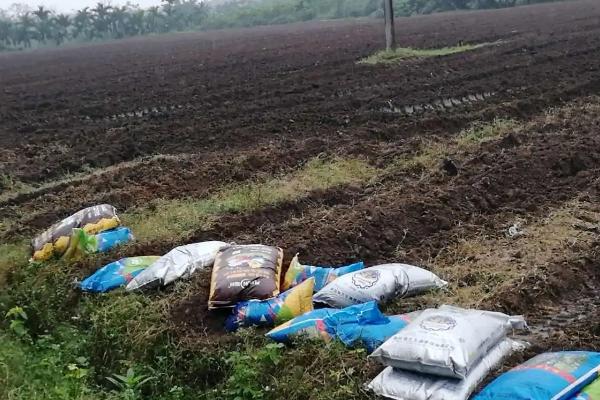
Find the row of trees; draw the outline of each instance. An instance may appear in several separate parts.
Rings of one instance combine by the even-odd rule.
[[[122,6],[112,6],[101,3],[92,8],[87,7],[72,14],[56,13],[40,5],[36,10],[30,10],[24,6],[18,5],[9,11],[0,11],[0,48],[30,48],[34,44],[54,44],[59,45],[69,40],[83,40],[118,39],[126,37],[154,33],[164,33],[174,31],[190,30],[200,28],[207,15],[207,7],[205,1],[191,0],[165,0],[162,6],[145,9],[129,4]]]
[[[207,2],[203,0],[164,0],[161,6],[144,9],[128,3],[124,6],[112,6],[101,3],[92,8],[85,8],[72,14],[56,13],[42,6],[34,10],[18,4],[6,11],[0,10],[0,49],[16,49],[49,44],[58,45],[71,40],[85,41],[122,38],[132,36],[177,31],[276,24],[315,19],[328,19],[383,15],[381,0],[226,0]],[[396,14],[409,15],[460,9],[496,8],[553,0],[395,0]]]

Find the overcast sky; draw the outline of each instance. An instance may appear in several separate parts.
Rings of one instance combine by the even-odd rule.
[[[12,4],[17,3],[26,4],[33,7],[37,7],[39,5],[43,5],[49,8],[51,8],[57,11],[64,12],[80,9],[87,6],[93,6],[97,4],[99,0],[0,0],[0,9],[8,9]],[[161,4],[161,0],[131,0],[131,4],[138,4],[143,7],[148,7]],[[101,1],[106,4],[110,3],[114,5],[124,5],[128,0],[117,0],[107,1]]]

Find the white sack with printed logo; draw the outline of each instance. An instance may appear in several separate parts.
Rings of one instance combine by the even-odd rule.
[[[526,344],[506,338],[494,347],[490,351],[470,372],[464,379],[460,380],[452,378],[447,378],[401,370],[388,367],[377,376],[368,386],[376,395],[397,400],[467,400],[471,394],[492,370],[496,369],[503,360],[514,351],[521,351],[525,349]]]
[[[138,275],[127,285],[126,290],[130,291],[142,289],[148,289],[160,286],[165,286],[181,278],[187,279],[196,271],[203,268],[211,267],[215,260],[216,254],[222,249],[228,246],[227,243],[219,241],[210,241],[206,242],[196,243],[177,247],[172,250],[154,263]]]
[[[497,312],[464,309],[451,306],[442,306],[438,309],[429,309],[424,311],[407,327],[389,339],[370,356],[384,365],[405,370],[446,377],[464,379],[472,369],[493,347],[506,338],[507,334],[514,329],[525,329],[526,325],[522,316],[513,317]]]
[[[323,303],[332,307],[341,308],[372,301],[383,303],[394,298],[416,295],[429,290],[444,287],[447,283],[434,274],[422,268],[405,264],[385,264],[368,268],[341,276],[326,286],[312,297],[315,302]]]

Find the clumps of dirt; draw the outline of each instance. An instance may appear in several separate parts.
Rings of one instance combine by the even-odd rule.
[[[179,297],[173,299],[173,303],[170,308],[170,318],[180,335],[188,339],[201,337],[219,340],[228,335],[225,335],[224,324],[226,318],[231,313],[231,309],[217,310],[212,311],[208,309],[208,304],[212,269],[205,269],[193,275],[187,287],[183,298]]]
[[[534,314],[537,307],[542,307],[546,304],[556,303],[574,294],[584,296],[600,287],[600,265],[597,260],[580,256],[578,258],[560,261],[531,271],[531,273],[525,276],[513,286],[507,286],[498,291],[489,299],[485,302],[484,307],[501,310],[513,314]]]

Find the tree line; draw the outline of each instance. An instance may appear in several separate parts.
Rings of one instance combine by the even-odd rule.
[[[382,0],[224,0],[212,2],[201,0],[163,0],[163,5],[144,9],[132,4],[115,6],[99,3],[94,7],[87,7],[70,14],[55,12],[42,6],[32,10],[23,5],[15,4],[8,10],[0,10],[0,50],[21,49],[47,45],[60,45],[69,41],[87,41],[113,39],[142,35],[182,31],[275,24],[321,19],[332,19],[370,16],[382,17]],[[553,0],[395,0],[396,14],[404,16],[452,10],[510,7],[521,4]]]

